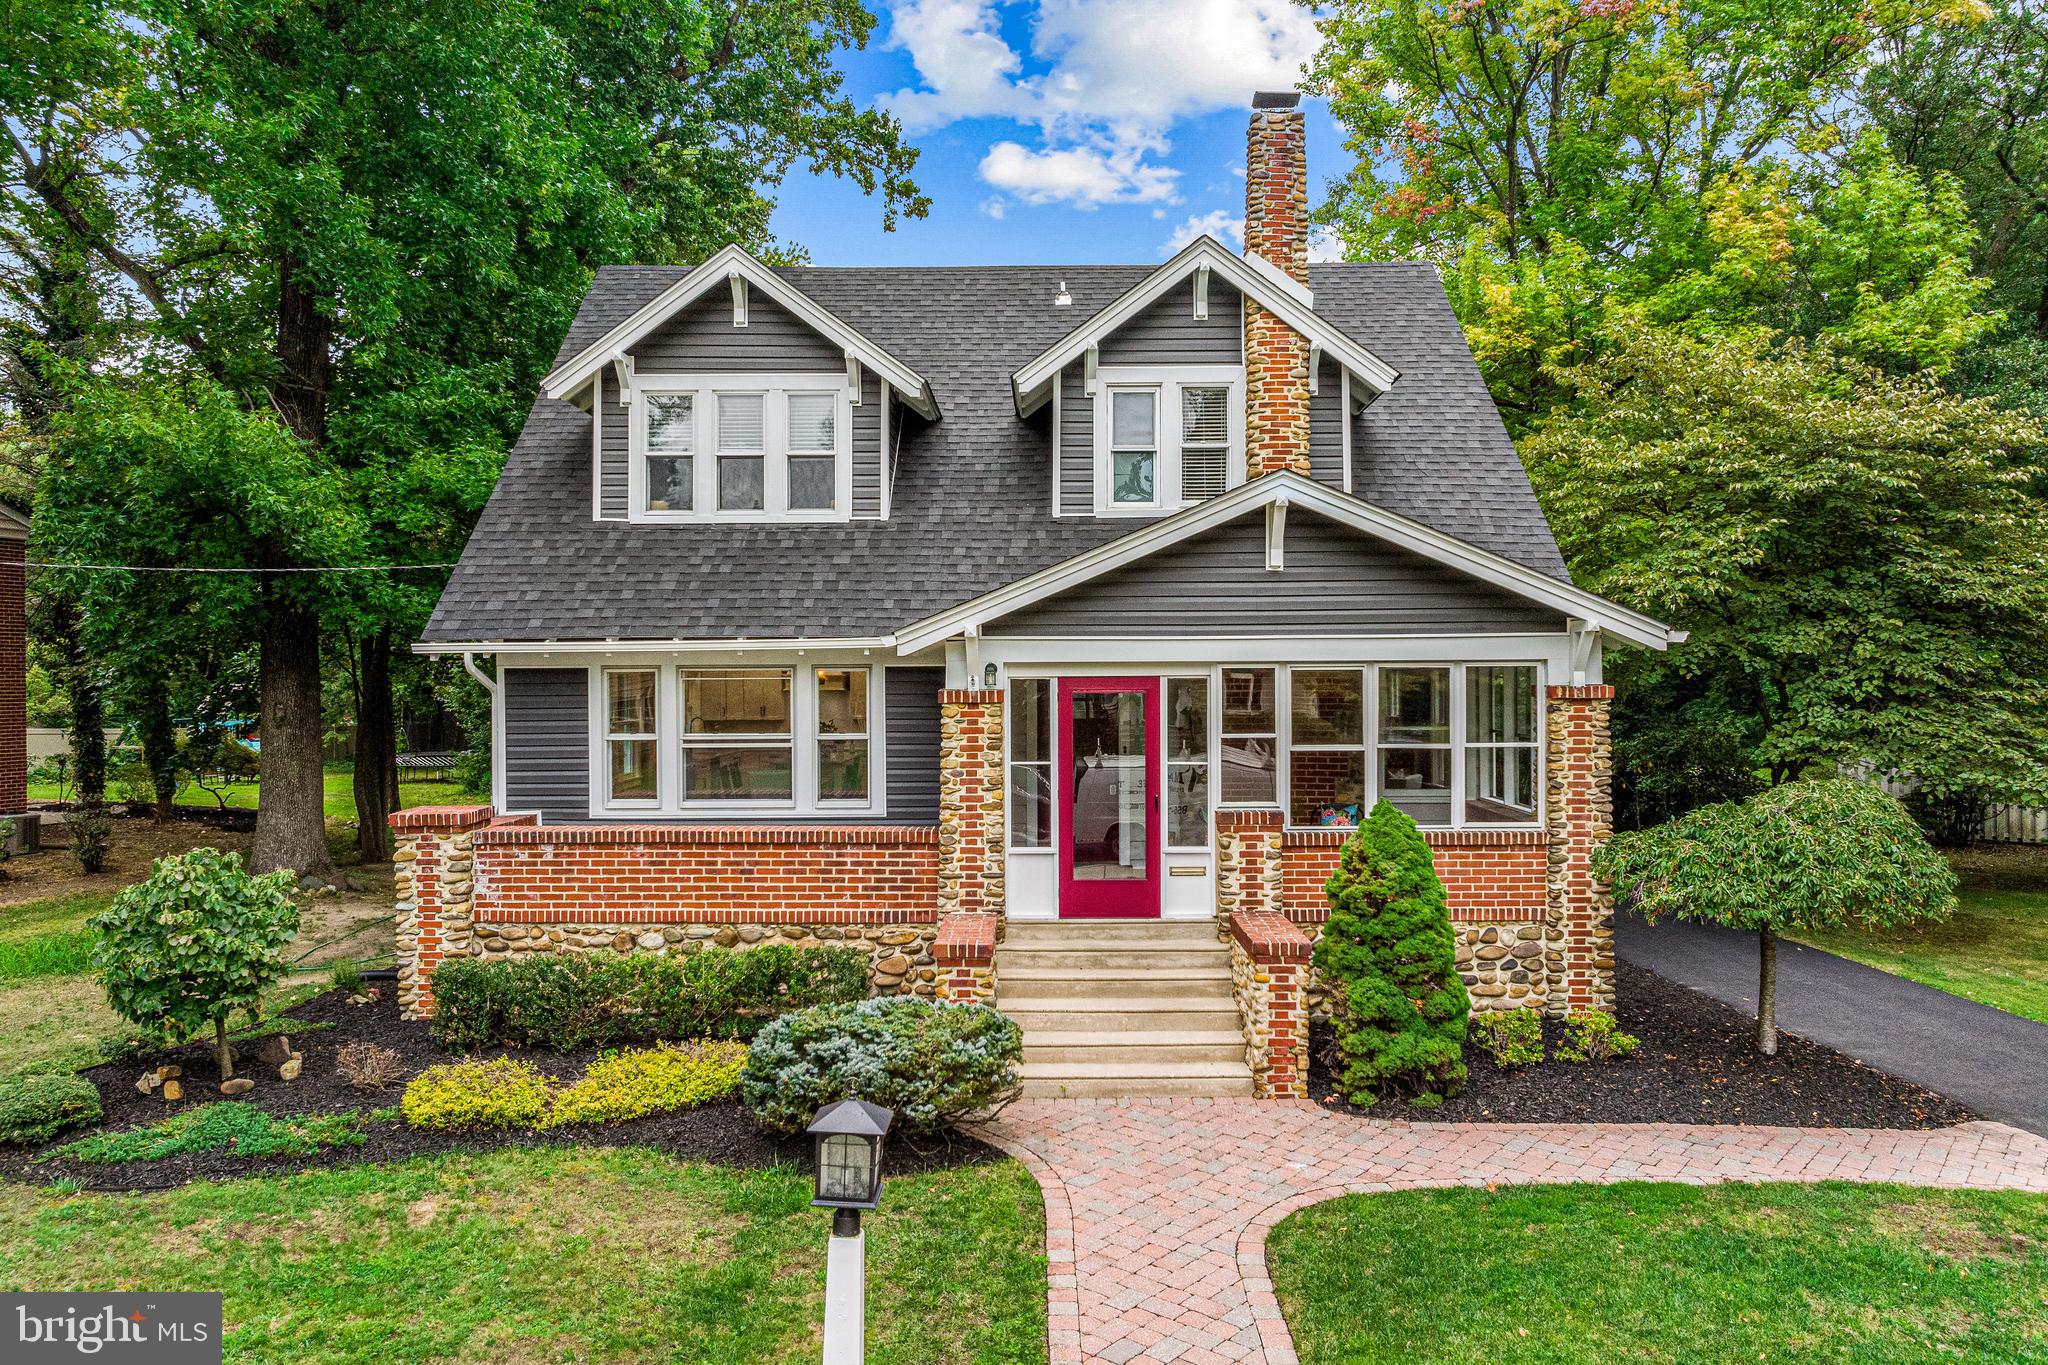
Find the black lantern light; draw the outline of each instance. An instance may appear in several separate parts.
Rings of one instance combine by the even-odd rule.
[[[994,662],[989,662],[984,666],[983,673],[984,688],[993,689],[997,685],[998,677],[998,668]]]
[[[821,1107],[808,1129],[815,1143],[816,1185],[813,1206],[852,1211],[853,1224],[858,1227],[858,1210],[876,1208],[880,1194],[883,1143],[894,1116],[890,1110],[862,1100],[848,1099]]]

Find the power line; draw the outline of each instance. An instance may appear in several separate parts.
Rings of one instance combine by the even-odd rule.
[[[266,568],[254,567],[197,567],[79,563],[28,560],[24,562],[29,568],[72,570],[97,570],[183,574],[262,574],[392,572],[448,569],[456,566],[453,562],[412,564]]]

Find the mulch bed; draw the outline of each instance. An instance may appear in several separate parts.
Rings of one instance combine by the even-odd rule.
[[[1620,962],[1617,966],[1618,1019],[1623,1030],[1642,1040],[1637,1052],[1602,1063],[1547,1062],[1513,1070],[1497,1067],[1484,1049],[1467,1045],[1468,1084],[1461,1094],[1432,1109],[1389,1100],[1366,1109],[1352,1106],[1332,1092],[1332,1075],[1323,1058],[1332,1038],[1327,1025],[1312,1029],[1310,1092],[1315,1101],[1340,1112],[1421,1122],[1615,1123],[1619,1122],[1929,1129],[1965,1122],[1977,1117],[1961,1104],[1799,1037],[1781,1033],[1778,1055],[1766,1058],[1754,1049],[1755,1018],[1649,972]],[[1556,1021],[1544,1020],[1546,1053],[1563,1033]]]
[[[519,1131],[454,1134],[411,1129],[401,1121],[370,1123],[362,1146],[333,1147],[308,1156],[256,1159],[222,1149],[153,1161],[109,1164],[35,1158],[95,1130],[77,1128],[38,1148],[0,1147],[0,1178],[40,1184],[63,1179],[104,1191],[166,1189],[194,1181],[280,1173],[358,1162],[383,1162],[451,1151],[479,1152],[507,1146],[630,1146],[651,1148],[681,1159],[742,1168],[811,1161],[809,1139],[765,1133],[737,1103],[723,1103],[611,1125],[575,1125],[539,1133]],[[437,1063],[460,1059],[436,1045],[425,1025],[400,1019],[392,982],[377,984],[378,998],[363,1006],[350,1005],[345,992],[332,990],[286,1013],[286,1018],[333,1027],[287,1035],[303,1059],[301,1076],[289,1083],[248,1057],[255,1044],[239,1044],[237,1072],[257,1082],[240,1100],[278,1116],[376,1110],[397,1105],[404,1081],[380,1090],[353,1089],[338,1077],[334,1055],[349,1042],[364,1041],[391,1048],[403,1059],[406,1080]],[[104,1114],[101,1130],[119,1130],[155,1122],[219,1098],[217,1069],[209,1042],[102,1065],[84,1072],[100,1090]],[[887,1175],[895,1175],[1004,1159],[1001,1153],[974,1138],[951,1134],[917,1141],[892,1138],[885,1158]],[[185,1099],[174,1104],[136,1090],[135,1082],[143,1072],[165,1062],[181,1065]],[[548,1073],[573,1080],[596,1055],[511,1051],[506,1054],[527,1059]]]

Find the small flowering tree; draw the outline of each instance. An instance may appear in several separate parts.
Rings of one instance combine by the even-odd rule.
[[[1956,877],[1897,799],[1873,786],[1843,778],[1786,783],[1744,800],[1703,806],[1660,826],[1616,836],[1595,856],[1594,869],[1651,922],[1668,915],[1759,933],[1758,1051],[1776,1053],[1776,940],[1787,930],[1834,928],[1853,922],[1880,928],[1949,917],[1956,909]]]
[[[233,1055],[226,1039],[228,1019],[236,1009],[256,1009],[263,992],[285,974],[283,950],[296,934],[300,914],[291,894],[295,875],[286,869],[259,876],[248,873],[239,853],[202,848],[157,860],[149,878],[122,891],[109,908],[89,922],[97,933],[92,962],[114,1011],[133,1024],[174,1040],[190,1039],[211,1024],[221,1080],[233,1077]]]

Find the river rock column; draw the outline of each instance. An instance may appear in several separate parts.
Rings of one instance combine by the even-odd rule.
[[[397,843],[394,852],[394,889],[400,1007],[403,1018],[424,1019],[434,1013],[432,978],[444,958],[470,954],[474,897],[473,832],[490,823],[494,811],[487,805],[412,808],[394,813],[389,820]]]
[[[1591,858],[1612,834],[1611,685],[1549,686],[1546,695],[1547,833],[1547,1013],[1595,1009],[1612,1011],[1615,1003],[1612,898],[1608,888],[1593,875]]]
[[[939,881],[937,906],[941,917],[957,913],[1003,914],[1005,904],[1004,841],[1003,690],[947,689],[940,691]]]

